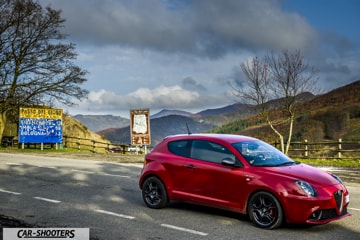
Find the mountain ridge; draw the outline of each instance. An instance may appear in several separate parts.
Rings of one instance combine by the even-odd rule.
[[[264,139],[269,139],[265,135],[272,135],[266,125],[256,125],[256,123],[252,123],[250,128],[244,121],[253,121],[256,114],[255,106],[249,104],[235,103],[221,108],[213,109],[207,109],[194,114],[185,111],[165,109],[152,116],[150,122],[152,143],[155,144],[165,136],[180,133],[186,133],[185,127],[188,122],[192,132],[207,132],[217,127],[222,126],[221,132],[250,135]],[[300,115],[296,122],[294,130],[296,139],[302,136],[312,137],[315,130],[322,133],[316,133],[318,139],[324,139],[342,136],[346,136],[344,128],[335,125],[341,123],[357,127],[356,121],[360,118],[360,113],[356,113],[360,107],[360,79],[350,84],[338,88],[326,93],[316,96],[310,93],[303,93],[299,106]],[[97,131],[97,133],[106,137],[111,141],[122,143],[129,143],[130,139],[130,132],[129,125],[121,128],[114,127]],[[242,127],[232,127],[226,130],[226,125],[237,121],[242,121]],[[268,102],[271,108],[277,108],[279,100],[272,100]],[[349,119],[348,123],[344,123],[345,119]]]

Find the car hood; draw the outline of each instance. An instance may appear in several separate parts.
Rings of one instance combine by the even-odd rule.
[[[297,164],[295,165],[288,166],[272,167],[265,167],[266,169],[265,171],[270,174],[279,175],[292,178],[295,180],[301,180],[306,181],[314,185],[327,186],[339,184],[339,182],[327,172],[323,170],[304,164]]]

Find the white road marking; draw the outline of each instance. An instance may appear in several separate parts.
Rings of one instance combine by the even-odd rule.
[[[319,168],[325,171],[336,172],[343,172],[354,173],[358,173],[358,171],[356,170],[352,170],[344,169],[333,167],[321,167]]]
[[[41,197],[34,197],[34,199],[35,199],[48,202],[55,203],[59,203],[62,202],[57,200],[45,198]]]
[[[96,210],[96,212],[102,213],[110,215],[119,217],[127,219],[135,219],[135,217],[127,215],[115,213],[113,212],[102,210]]]
[[[130,176],[121,175],[109,174],[105,173],[101,175],[108,176],[117,177],[126,178],[130,178]]]
[[[21,195],[21,193],[9,191],[2,189],[0,189],[0,192],[9,193],[10,194],[17,195]]]
[[[16,163],[8,162],[5,164],[15,166],[21,166],[25,164],[20,163]]]
[[[360,211],[360,209],[356,208],[347,208],[350,210]]]
[[[58,167],[46,166],[37,166],[40,168],[52,169],[56,169]]]
[[[162,227],[164,227],[172,229],[181,231],[190,233],[203,236],[207,236],[209,234],[207,233],[206,233],[190,229],[180,227],[172,225],[165,224],[161,224]]]
[[[81,170],[73,169],[70,171],[77,172],[90,174],[94,174],[94,172],[90,171]]]

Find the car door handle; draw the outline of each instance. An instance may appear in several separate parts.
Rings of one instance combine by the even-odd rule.
[[[185,165],[186,168],[191,169],[195,169],[195,166],[193,165]]]
[[[252,175],[245,175],[245,180],[249,182],[255,177]]]

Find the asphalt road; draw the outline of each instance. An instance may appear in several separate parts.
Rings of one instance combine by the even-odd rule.
[[[360,239],[360,183],[356,178],[359,174],[358,170],[353,170],[345,172],[340,169],[333,169],[338,175],[343,176],[353,175],[353,181],[347,181],[347,186],[351,195],[349,211],[353,216],[321,226],[287,226],[274,230],[262,230],[253,226],[247,216],[235,213],[183,203],[173,202],[166,209],[156,210],[147,208],[142,201],[141,192],[138,188],[138,179],[141,169],[141,164],[124,164],[90,160],[67,159],[63,158],[0,153],[0,215],[11,217],[31,226],[50,227],[90,228],[91,239],[111,240],[116,239],[250,239],[354,239]]]

